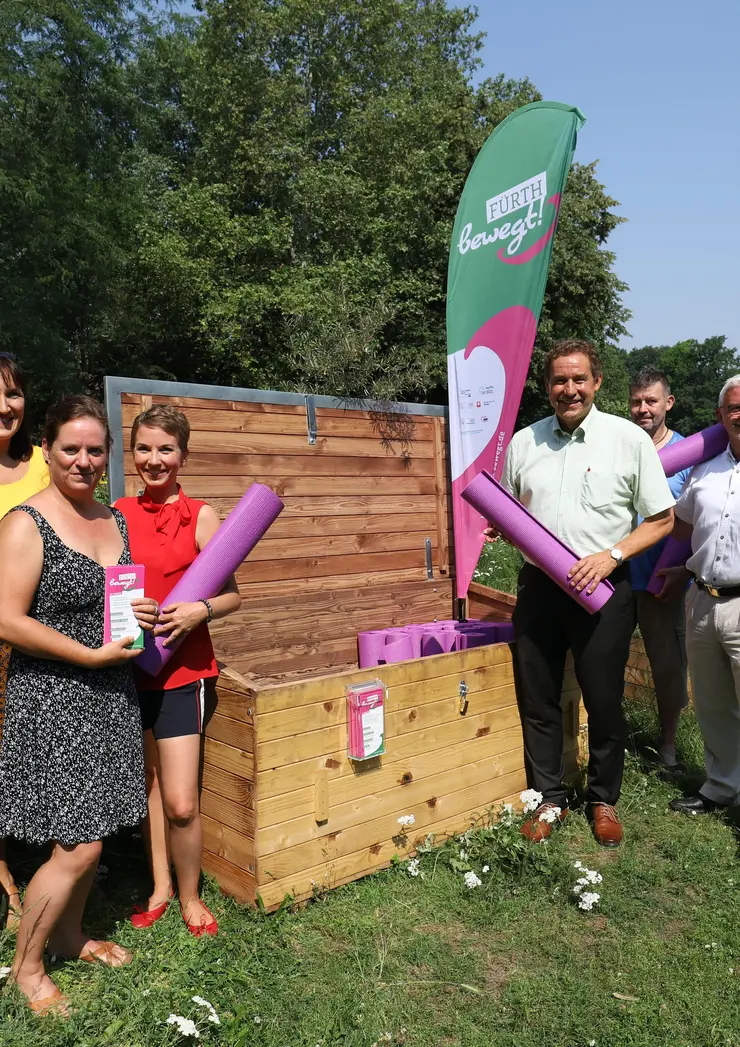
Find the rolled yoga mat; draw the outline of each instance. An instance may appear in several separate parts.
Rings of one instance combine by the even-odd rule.
[[[729,438],[724,426],[718,423],[691,436],[665,447],[658,452],[665,474],[669,477],[681,471],[706,461],[720,454],[727,446]]]
[[[692,551],[691,540],[679,541],[669,536],[660,555],[645,590],[655,595],[660,593],[664,584],[664,578],[658,576],[657,571],[685,564]]]
[[[179,602],[193,602],[214,597],[220,593],[227,581],[264,535],[284,508],[284,503],[268,486],[254,483],[246,492],[162,603],[165,608],[169,604]],[[137,666],[154,677],[160,672],[179,645],[163,646],[166,635],[156,637],[147,632],[144,651],[136,661]]]
[[[387,643],[380,654],[381,663],[390,664],[413,659],[413,649],[410,635],[401,635]]]
[[[424,657],[432,656],[443,653],[447,653],[458,649],[458,636],[454,631],[447,629],[430,629],[428,632],[422,635],[421,646],[421,656]]]
[[[602,581],[590,596],[585,591],[577,592],[570,584],[566,575],[580,558],[537,520],[487,472],[480,472],[463,490],[462,497],[488,520],[515,545],[520,549],[525,556],[590,613],[597,613],[601,609],[614,592],[613,586],[607,581]]]

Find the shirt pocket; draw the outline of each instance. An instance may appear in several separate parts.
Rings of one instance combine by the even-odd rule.
[[[581,494],[581,501],[585,507],[597,510],[601,510],[611,505],[615,502],[617,494],[613,477],[588,472],[584,479]]]

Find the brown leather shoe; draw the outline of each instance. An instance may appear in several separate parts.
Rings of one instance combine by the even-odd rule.
[[[530,819],[523,824],[520,830],[521,834],[531,842],[536,843],[544,842],[551,834],[554,827],[564,821],[569,812],[567,807],[562,808],[553,821],[543,820],[541,816],[546,811],[557,809],[557,805],[550,802],[545,802],[538,807]]]
[[[614,807],[604,803],[592,803],[591,808],[593,833],[597,842],[604,847],[616,847],[621,844],[623,837],[623,829],[616,811]]]

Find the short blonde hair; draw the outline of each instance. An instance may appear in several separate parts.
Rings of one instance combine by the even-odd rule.
[[[137,416],[133,422],[130,446],[133,451],[140,426],[155,427],[159,428],[176,439],[182,452],[187,452],[190,433],[190,425],[185,415],[179,409],[166,405],[154,405]]]

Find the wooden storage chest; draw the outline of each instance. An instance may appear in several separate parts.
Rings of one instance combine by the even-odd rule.
[[[110,471],[112,496],[137,493],[139,486],[127,449],[131,423],[137,412],[159,401],[180,406],[192,423],[191,454],[181,480],[189,495],[205,498],[224,516],[252,481],[267,483],[285,500],[286,510],[238,573],[243,608],[212,630],[222,672],[210,698],[204,744],[202,795],[206,869],[237,899],[275,909],[287,895],[299,899],[385,867],[394,856],[407,857],[427,834],[460,833],[493,805],[515,799],[525,786],[522,745],[509,646],[497,645],[359,671],[355,662],[358,630],[452,617],[455,609],[446,447],[443,410],[402,404],[382,411],[368,404],[345,408],[325,398],[108,378],[105,393],[115,441]],[[378,677],[388,688],[385,755],[357,765],[346,757],[346,685]],[[474,584],[469,593],[468,617],[508,620],[514,599]],[[568,772],[577,769],[579,693],[571,671],[567,674],[563,700]],[[411,813],[416,823],[404,833],[397,818]],[[467,690],[467,704],[461,702],[461,683]]]

